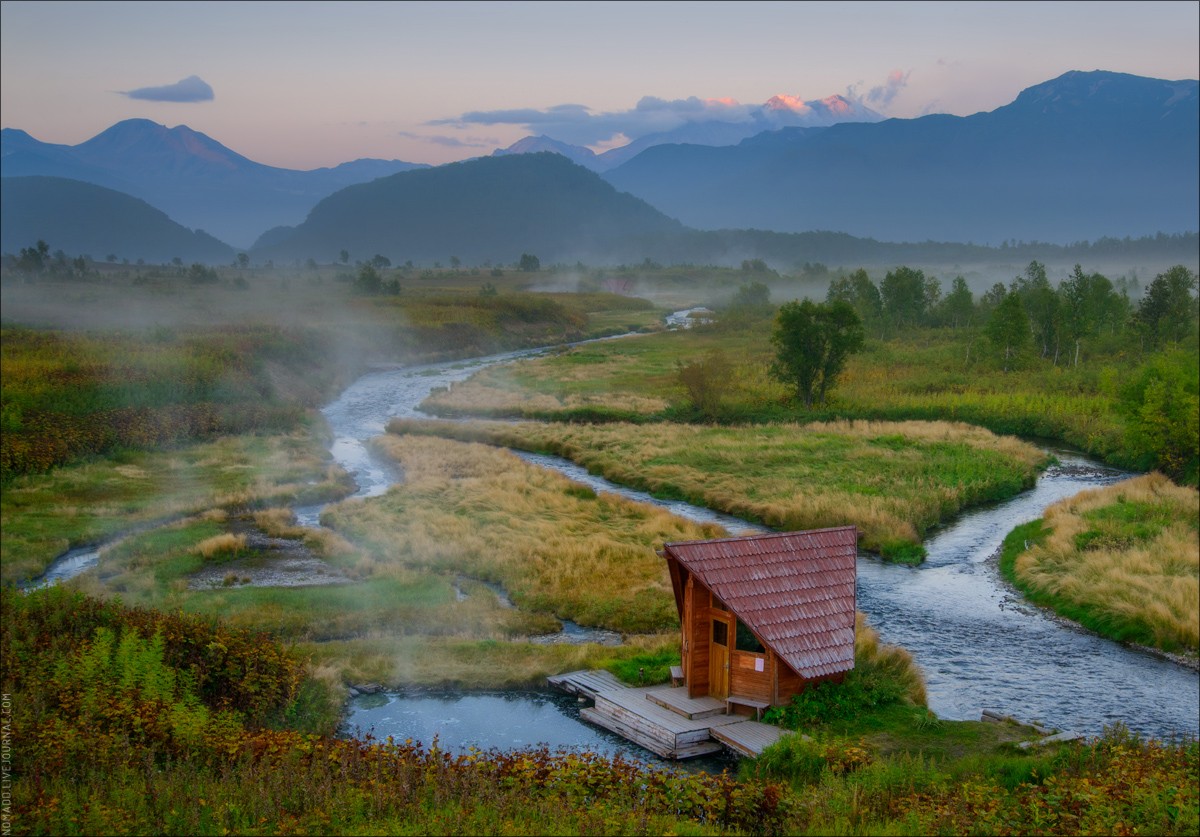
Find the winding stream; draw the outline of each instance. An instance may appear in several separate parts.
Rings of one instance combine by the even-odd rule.
[[[916,568],[886,563],[864,552],[858,562],[858,605],[885,641],[907,647],[927,675],[930,708],[943,719],[977,720],[984,708],[1058,728],[1099,735],[1104,725],[1121,720],[1138,733],[1159,737],[1200,734],[1200,675],[1185,667],[1099,637],[1061,621],[1022,601],[999,577],[994,557],[1003,539],[1016,525],[1039,517],[1046,506],[1089,488],[1110,484],[1130,476],[1069,451],[1053,450],[1062,463],[1048,469],[1031,489],[1007,501],[967,512],[927,542],[928,561]],[[440,364],[374,372],[358,380],[324,411],[337,437],[332,449],[336,459],[359,480],[361,497],[382,493],[389,482],[385,466],[373,460],[364,444],[394,416],[432,418],[417,409],[433,388],[459,382],[485,366],[537,353],[519,352],[485,358],[465,364]],[[734,535],[765,531],[764,527],[678,501],[665,501],[609,482],[570,462],[555,457],[517,452],[522,459],[560,472],[595,489],[658,505],[691,520],[720,523]]]
[[[1107,724],[1120,721],[1141,734],[1159,737],[1200,734],[1200,675],[1184,667],[1098,637],[1052,617],[1023,601],[1000,580],[994,557],[1005,535],[1016,525],[1037,518],[1048,505],[1083,490],[1112,483],[1129,476],[1071,452],[1055,450],[1061,464],[1048,469],[1033,488],[1005,502],[967,512],[927,542],[928,561],[916,568],[885,563],[864,552],[858,562],[858,605],[885,641],[908,648],[927,676],[930,709],[948,720],[978,719],[982,708],[994,709],[1024,720],[1095,735]],[[356,497],[378,496],[403,477],[396,468],[373,457],[365,444],[393,417],[429,417],[417,408],[433,389],[458,383],[483,367],[545,352],[528,349],[469,361],[379,370],[362,376],[323,411],[333,431],[332,456],[359,482]],[[552,457],[521,453],[522,459],[560,471],[593,488],[656,504],[692,520],[720,523],[734,535],[764,531],[763,527],[677,501],[663,501],[593,476],[575,464]],[[59,560],[43,578],[66,578],[95,561],[95,549],[72,551]],[[321,507],[296,509],[302,525],[317,526]],[[355,716],[350,720],[360,726],[369,718]],[[64,561],[73,563],[72,571],[64,571]]]

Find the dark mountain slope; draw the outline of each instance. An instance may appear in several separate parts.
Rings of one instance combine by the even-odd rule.
[[[186,262],[229,263],[236,254],[229,246],[202,232],[194,232],[174,222],[161,211],[138,199],[94,184],[52,177],[4,177],[0,185],[0,251],[14,254],[40,240],[71,255],[89,255],[100,260],[113,253],[121,258],[161,263],[177,257]]]
[[[817,132],[783,131],[751,138],[734,147],[657,146],[604,175],[613,186],[639,196],[690,226],[705,228],[757,228],[784,231],[832,229],[885,240],[1001,242],[1012,239],[1062,242],[1196,230],[1200,224],[1200,118],[1196,81],[1166,81],[1106,72],[1073,72],[1022,92],[1011,105],[967,117],[936,115],[916,119],[835,125]]]
[[[616,191],[596,175],[553,152],[490,157],[399,174],[344,189],[318,203],[306,221],[289,234],[276,229],[253,251],[258,258],[299,258],[334,259],[342,248],[361,260],[380,253],[395,262],[447,261],[453,255],[474,263],[489,260],[501,263],[515,262],[523,252],[536,254],[543,262],[581,259],[609,263],[627,258],[643,259],[646,242],[661,235],[682,232],[682,227],[642,201]]]

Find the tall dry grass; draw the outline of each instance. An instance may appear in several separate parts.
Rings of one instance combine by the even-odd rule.
[[[664,496],[676,497],[781,529],[806,529],[855,524],[860,529],[862,547],[895,556],[916,548],[927,529],[972,504],[1008,496],[1031,484],[1046,455],[1025,442],[960,423],[841,421],[803,425],[787,424],[726,427],[671,424],[610,423],[599,425],[474,422],[454,423],[395,419],[387,428],[394,434],[433,435],[556,454],[572,460],[613,481]]]
[[[877,632],[867,623],[865,614],[857,610],[855,632],[855,665],[872,667],[884,673],[902,688],[904,701],[915,706],[927,707],[927,692],[924,674],[908,650],[903,647],[882,642]]]
[[[1049,533],[1045,540],[1016,557],[1014,570],[1018,583],[1076,606],[1117,627],[1131,624],[1147,630],[1158,648],[1200,651],[1200,493],[1196,489],[1177,486],[1161,474],[1153,473],[1100,489],[1087,491],[1048,507],[1043,522]]]
[[[719,527],[695,525],[661,510],[608,495],[598,495],[558,474],[528,465],[510,453],[486,446],[439,439],[389,435],[375,441],[378,449],[403,465],[406,480],[378,499],[344,502],[327,511],[322,520],[364,547],[357,569],[364,577],[415,571],[460,575],[501,584],[518,608],[629,633],[655,632],[676,626],[677,617],[665,564],[654,552],[665,541],[711,538],[723,534]]]

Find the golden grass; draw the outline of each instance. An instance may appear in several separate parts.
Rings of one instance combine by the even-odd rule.
[[[638,414],[655,414],[669,407],[671,402],[666,398],[628,392],[569,392],[547,393],[534,391],[521,385],[514,376],[512,367],[505,365],[482,370],[467,380],[431,394],[421,405],[423,409],[444,414],[475,414],[534,415],[589,408],[598,408]],[[559,377],[558,381],[566,385],[589,379],[590,369],[579,367]],[[533,365],[529,368],[521,367],[524,374],[536,374],[537,360],[523,361]]]
[[[1153,473],[1103,488],[1087,491],[1047,508],[1044,517],[1048,538],[1016,557],[1015,572],[1019,582],[1074,604],[1117,624],[1133,623],[1148,627],[1158,647],[1200,650],[1200,494],[1196,489],[1177,486],[1161,474]]]
[[[927,693],[924,675],[909,651],[899,646],[882,643],[878,634],[866,621],[866,615],[857,610],[855,630],[855,655],[856,665],[870,665],[885,671],[905,687],[904,699],[908,702],[921,707],[927,706]]]
[[[394,434],[427,434],[536,451],[548,451],[570,459],[615,482],[688,501],[790,531],[852,524],[859,528],[863,548],[888,551],[898,543],[917,544],[927,528],[971,504],[1006,496],[1031,483],[1046,456],[1032,445],[962,423],[839,421],[826,423],[724,427],[690,425],[613,423],[598,425],[394,420],[387,428]]]
[[[654,552],[666,541],[710,538],[724,534],[720,527],[695,525],[661,510],[607,495],[598,496],[561,475],[528,465],[510,453],[482,445],[393,435],[375,440],[377,448],[403,465],[406,480],[382,497],[341,503],[326,512],[322,520],[365,547],[355,568],[366,578],[416,570],[441,574],[452,573],[501,584],[520,609],[557,615],[586,625],[636,633],[658,631],[675,625],[677,618],[665,564]]]
[[[208,538],[197,544],[195,550],[206,560],[214,560],[226,557],[233,557],[246,548],[246,536],[242,534],[223,533]]]

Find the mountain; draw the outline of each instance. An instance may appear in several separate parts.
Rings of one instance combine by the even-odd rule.
[[[329,263],[345,248],[356,261],[383,254],[395,264],[411,260],[417,264],[445,263],[456,256],[468,264],[512,264],[524,253],[533,253],[545,264],[582,262],[593,265],[642,264],[646,259],[665,264],[706,264],[738,266],[746,260],[762,259],[775,268],[792,271],[807,262],[859,267],[904,264],[1006,264],[1016,271],[1033,259],[1055,264],[1085,262],[1138,253],[1139,264],[1194,263],[1199,252],[1195,233],[1136,242],[1108,241],[1068,248],[1051,245],[993,248],[965,244],[889,243],[832,232],[779,233],[760,230],[703,231],[687,228],[638,199],[615,190],[598,175],[554,152],[483,158],[400,174],[347,188],[323,200],[299,227],[280,227],[264,233],[251,252],[255,260],[281,262],[310,258]]]
[[[194,232],[172,221],[167,215],[143,201],[119,192],[89,183],[53,177],[4,177],[0,184],[0,251],[14,254],[40,240],[71,255],[89,255],[99,260],[111,254],[132,260],[141,259],[155,263],[165,263],[177,257],[185,262],[226,263],[233,261],[235,250],[204,232]]]
[[[780,231],[833,230],[889,241],[1002,242],[1012,240],[1069,242],[1200,229],[1200,117],[1196,80],[1170,81],[1099,71],[1072,72],[1024,91],[1008,106],[966,117],[942,115],[868,123],[841,123],[817,130],[789,128],[748,138],[735,146],[657,145],[603,175],[615,187],[641,198],[685,224],[704,229],[745,228]]]
[[[645,242],[662,235],[682,232],[683,227],[637,198],[620,193],[593,173],[553,152],[482,158],[398,174],[343,189],[318,203],[305,222],[292,230],[272,230],[253,248],[255,258],[335,260],[343,248],[361,260],[381,253],[397,263],[445,261],[454,255],[471,263],[517,261],[523,252],[535,254],[544,262],[587,260],[603,263],[645,257]]]
[[[149,202],[186,226],[208,230],[223,239],[245,247],[267,228],[300,222],[317,201],[345,186],[423,166],[402,161],[359,160],[333,167],[302,171],[267,166],[246,158],[204,134],[182,125],[172,129],[143,118],[122,121],[77,146],[42,143],[21,130],[5,129],[0,133],[0,169],[5,177],[40,175],[76,179],[121,191]]]
[[[847,122],[874,122],[884,119],[881,115],[859,102],[837,95],[817,100],[803,101],[795,97],[778,94],[759,106],[743,107],[734,103],[724,103],[725,107],[739,112],[740,118],[716,118],[688,122],[673,129],[644,135],[620,147],[596,154],[587,148],[562,142],[547,136],[526,137],[505,149],[494,151],[495,155],[549,151],[561,154],[576,163],[598,172],[605,172],[622,164],[649,148],[666,144],[686,144],[712,146],[728,146],[761,133],[786,127],[812,129]],[[714,104],[695,100],[696,108]],[[651,108],[656,105],[653,99],[645,104]]]
[[[506,148],[495,150],[492,156],[503,156],[517,154],[526,154],[548,152],[560,154],[576,164],[595,170],[596,166],[597,155],[588,148],[558,141],[542,134],[536,137],[530,136],[519,140]]]

